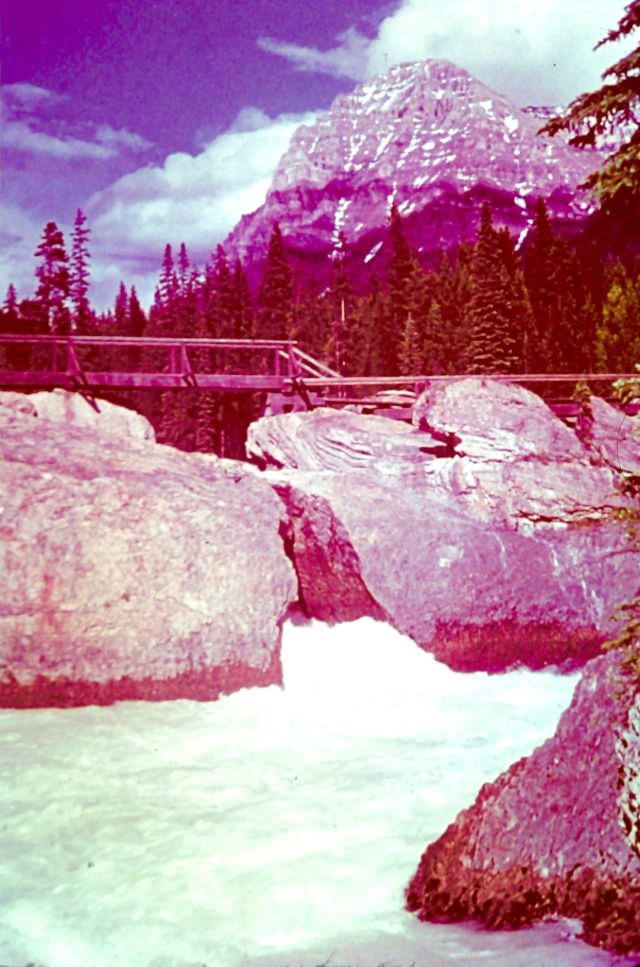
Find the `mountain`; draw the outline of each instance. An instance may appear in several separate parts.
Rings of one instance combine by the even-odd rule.
[[[495,221],[523,238],[532,219],[536,198],[546,197],[553,220],[575,227],[591,212],[589,199],[577,186],[603,159],[598,151],[577,151],[559,137],[552,139],[537,134],[550,109],[538,108],[521,109],[462,69],[446,61],[432,60],[400,65],[356,87],[352,93],[337,97],[330,110],[313,124],[299,127],[279,165],[263,207],[243,217],[224,244],[233,255],[239,255],[251,270],[263,261],[273,225],[278,221],[292,261],[316,274],[345,237],[351,259],[364,267],[374,262],[381,248],[391,203],[398,205],[409,240],[427,260],[430,252],[474,236],[480,208],[485,199],[493,205]]]

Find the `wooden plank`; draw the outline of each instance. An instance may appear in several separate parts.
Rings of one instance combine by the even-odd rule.
[[[140,348],[164,348],[185,346],[191,348],[207,348],[241,350],[254,350],[281,349],[285,351],[296,346],[296,342],[292,340],[187,338],[153,337],[89,336],[63,336],[47,334],[38,335],[2,334],[0,336],[0,345],[7,344],[37,345],[56,344],[64,346],[70,343],[76,346],[103,346],[107,348],[121,346],[128,346]]]
[[[114,388],[167,389],[183,389],[193,385],[192,378],[189,382],[181,373],[131,373],[85,372],[81,387],[91,390]],[[191,376],[196,378],[198,390],[250,392],[282,392],[288,389],[289,380],[282,377],[263,375],[201,374],[196,373]],[[0,386],[10,386],[30,388],[41,387],[58,387],[75,388],[81,382],[75,379],[72,374],[62,371],[51,372],[41,371],[17,371],[0,370]]]

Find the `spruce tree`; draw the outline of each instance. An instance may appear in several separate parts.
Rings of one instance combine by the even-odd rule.
[[[402,374],[411,375],[409,374],[418,375],[422,374],[424,368],[423,363],[423,342],[421,334],[411,312],[409,311],[403,328],[402,339],[400,349],[400,367]]]
[[[146,325],[146,316],[140,304],[135,286],[132,285],[129,298],[129,310],[128,331],[130,335],[137,337],[142,336]]]
[[[402,368],[401,359],[403,338],[408,319],[412,318],[411,326],[414,330],[414,342],[421,343],[423,338],[420,287],[422,272],[416,255],[412,250],[406,239],[400,213],[395,203],[391,208],[387,230],[386,242],[389,252],[387,271],[387,314],[383,317],[379,340],[380,352],[385,375],[397,375]]]
[[[603,84],[598,90],[580,95],[571,103],[564,114],[552,118],[543,128],[543,132],[553,135],[560,131],[571,133],[570,143],[579,148],[597,146],[603,135],[615,134],[618,145],[600,168],[587,179],[584,186],[593,190],[602,202],[609,203],[616,201],[624,203],[640,195],[640,44],[602,74]],[[595,47],[616,42],[640,29],[640,0],[633,0],[625,6],[625,12],[617,24]]]
[[[129,299],[125,283],[121,280],[115,302],[114,307],[114,311],[115,333],[119,335],[126,335],[128,328],[129,304]]]
[[[455,371],[455,361],[449,351],[453,347],[450,340],[451,330],[446,326],[442,309],[440,302],[434,297],[427,312],[425,332],[423,363],[423,372],[430,374],[444,374]]]
[[[546,204],[543,198],[537,200],[531,236],[524,254],[524,277],[534,322],[534,326],[527,347],[527,359],[530,371],[544,372],[552,370],[551,358],[554,351],[554,329],[558,294],[556,290],[557,273],[556,268],[557,257],[556,240],[553,234]]]
[[[256,337],[263,339],[288,339],[293,327],[294,307],[294,297],[292,272],[286,256],[284,243],[279,225],[275,224],[269,242],[266,261],[258,291],[257,300]]]
[[[599,371],[608,372],[631,372],[640,355],[640,278],[634,280],[622,263],[617,263],[610,271],[610,281],[603,307],[602,319],[596,335],[596,364]]]
[[[44,230],[42,239],[35,253],[40,262],[36,269],[36,276],[39,282],[36,292],[36,300],[41,308],[47,331],[54,333],[67,333],[70,328],[70,315],[67,302],[69,298],[71,281],[63,234],[55,222],[48,222]]]
[[[86,217],[81,209],[77,209],[72,236],[72,250],[70,266],[70,293],[73,310],[71,322],[72,330],[79,333],[88,333],[91,326],[91,312],[88,299],[89,275],[89,264],[90,256],[88,248],[88,242],[90,231],[86,224]]]
[[[501,256],[499,240],[493,228],[491,210],[486,204],[482,209],[480,227],[472,262],[471,296],[467,312],[467,323],[469,338],[466,358],[468,371],[472,373],[508,373],[517,370],[517,358],[513,333],[514,329],[512,295],[507,271]]]
[[[20,317],[16,289],[12,283],[8,287],[0,318],[0,331],[7,333],[18,333]]]

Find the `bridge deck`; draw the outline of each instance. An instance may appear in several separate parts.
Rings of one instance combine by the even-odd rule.
[[[290,394],[300,388],[310,392],[338,392],[337,405],[347,403],[346,390],[365,391],[409,388],[418,392],[428,384],[463,378],[464,374],[454,375],[413,374],[398,376],[342,376],[305,352],[292,340],[228,339],[0,334],[0,386],[30,389],[59,387],[78,390],[90,394],[101,389],[194,389],[227,392],[261,392]],[[592,373],[546,374],[484,374],[494,379],[527,385],[587,383],[608,385],[621,378],[638,378],[638,374]],[[108,352],[109,368],[94,368],[103,352]]]

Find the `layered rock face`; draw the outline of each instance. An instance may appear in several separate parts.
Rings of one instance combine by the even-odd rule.
[[[601,160],[598,152],[579,152],[560,140],[537,136],[543,120],[530,111],[523,111],[452,63],[430,60],[399,65],[338,97],[328,112],[311,125],[299,127],[280,163],[263,207],[244,217],[224,245],[250,266],[263,261],[274,222],[279,223],[290,254],[317,263],[337,248],[343,234],[356,260],[366,265],[377,257],[392,201],[396,203],[405,220],[407,236],[419,251],[428,252],[473,236],[481,203],[490,199],[496,220],[519,235],[531,224],[536,197],[548,198],[552,216],[567,222],[583,218],[590,204],[577,187]]]
[[[555,736],[480,791],[474,805],[459,814],[442,836],[428,847],[407,890],[407,906],[422,919],[446,922],[475,918],[490,927],[517,927],[557,914],[581,920],[586,941],[622,953],[640,953],[640,854],[638,848],[638,780],[640,697],[637,684],[621,668],[620,654],[609,654],[589,663],[568,710],[563,714]]]
[[[35,416],[35,411],[64,412],[59,396],[48,408],[38,397],[0,396],[0,704],[7,706],[94,704],[125,698],[158,699],[187,697],[207,699],[240,687],[279,681],[280,625],[289,602],[296,598],[298,584],[279,535],[284,510],[271,488],[246,469],[202,455],[189,455],[114,431],[111,409],[100,401],[105,427],[98,422],[90,431],[71,422]],[[120,412],[121,424],[135,417]],[[136,435],[145,425],[133,420]]]
[[[265,418],[251,427],[248,450],[264,464],[280,468],[266,474],[286,505],[291,525],[291,548],[307,613],[325,620],[346,620],[365,614],[383,617],[455,669],[497,671],[519,662],[535,667],[581,663],[598,653],[601,643],[616,630],[611,616],[617,604],[636,595],[639,561],[623,523],[610,519],[612,510],[623,505],[616,474],[534,395],[518,387],[468,378],[447,383],[417,401],[414,429],[388,420],[326,410]]]

